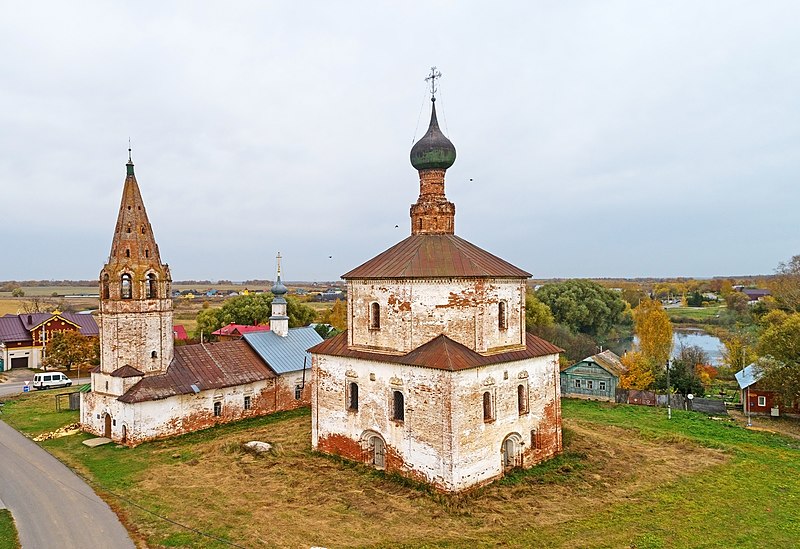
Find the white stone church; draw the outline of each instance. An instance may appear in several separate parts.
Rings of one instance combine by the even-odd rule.
[[[441,491],[455,492],[490,482],[512,467],[529,467],[562,451],[558,347],[525,332],[525,292],[529,273],[454,235],[455,205],[444,196],[445,171],[455,162],[456,149],[438,128],[434,96],[429,130],[411,149],[411,162],[421,178],[419,199],[411,208],[411,236],[344,275],[348,290],[348,331],[313,347],[312,448],[341,456],[429,483]]]

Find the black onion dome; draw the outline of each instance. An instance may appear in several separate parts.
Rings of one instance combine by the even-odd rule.
[[[427,133],[418,141],[413,146],[410,153],[410,159],[412,164],[417,170],[432,169],[447,169],[453,165],[456,157],[456,149],[452,143],[441,131],[438,124],[435,108],[435,98],[433,98],[431,119]]]

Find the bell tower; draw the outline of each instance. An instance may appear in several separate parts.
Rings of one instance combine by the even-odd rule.
[[[100,274],[100,312],[99,317],[101,356],[100,373],[107,375],[124,366],[135,368],[145,375],[165,372],[173,357],[173,306],[171,294],[171,277],[168,265],[162,262],[136,179],[129,149],[129,155],[121,202],[109,257]]]

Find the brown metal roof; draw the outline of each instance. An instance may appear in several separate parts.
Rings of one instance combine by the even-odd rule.
[[[453,277],[502,277],[529,278],[530,274],[455,235],[435,235],[426,234],[410,236],[372,259],[343,275],[343,279],[356,278],[430,278]]]
[[[110,374],[111,376],[124,378],[133,377],[143,376],[143,373],[137,369],[129,365],[125,365],[117,369]]]
[[[538,337],[528,333],[524,350],[506,352],[485,356],[478,353],[444,335],[439,336],[402,356],[383,354],[350,349],[347,344],[347,332],[342,333],[311,348],[309,352],[317,354],[355,358],[366,360],[432,368],[453,371],[459,371],[477,367],[561,353],[561,349]]]
[[[195,392],[191,385],[196,386],[200,391],[234,386],[277,377],[245,341],[238,340],[216,343],[189,345],[174,347],[175,356],[165,374],[145,377],[119,398],[120,402],[131,403],[162,399],[181,394],[191,394]]]

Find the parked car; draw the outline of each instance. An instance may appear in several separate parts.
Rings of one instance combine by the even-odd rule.
[[[33,387],[37,390],[60,387],[68,387],[72,385],[72,380],[62,373],[35,373],[33,381]]]

